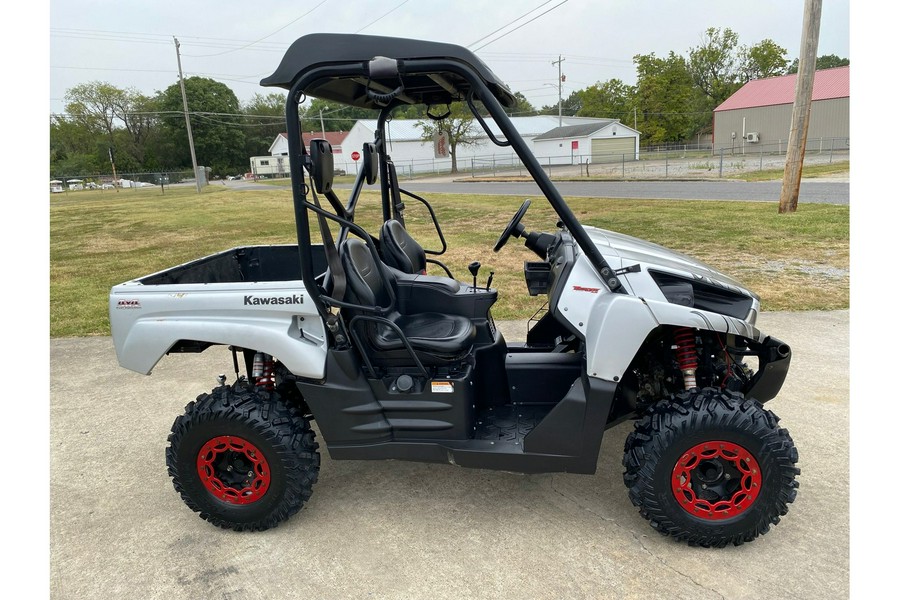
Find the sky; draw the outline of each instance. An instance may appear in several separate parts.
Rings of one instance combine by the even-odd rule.
[[[473,49],[513,91],[521,91],[535,106],[556,105],[558,70],[551,62],[563,57],[564,94],[613,78],[635,83],[634,54],[685,54],[700,43],[703,32],[709,27],[730,28],[737,33],[741,44],[751,45],[769,37],[788,51],[789,61],[798,56],[803,8],[801,0],[676,0],[494,0],[435,1],[431,0],[268,0],[251,9],[246,2],[198,0],[189,3],[161,0],[151,3],[122,0],[50,0],[49,5],[49,112],[64,113],[66,91],[79,83],[101,81],[150,95],[178,81],[174,36],[180,41],[184,74],[210,77],[228,85],[242,102],[272,90],[259,86],[259,80],[274,70],[291,41],[312,32],[355,33],[415,38],[453,43]],[[833,54],[850,58],[849,0],[824,0],[818,54]]]

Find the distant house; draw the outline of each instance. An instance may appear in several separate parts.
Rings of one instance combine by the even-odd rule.
[[[258,156],[250,158],[251,172],[256,177],[288,177],[290,173],[289,163],[287,158],[289,154],[287,133],[280,133],[270,146],[268,156]],[[339,170],[338,160],[343,151],[342,146],[343,141],[347,136],[347,132],[324,132],[324,138],[331,144],[333,153],[335,157],[335,165]],[[323,132],[303,132],[304,145],[309,149],[310,140],[323,138]]]
[[[592,164],[638,160],[640,135],[638,131],[624,125],[617,119],[606,119],[588,123],[556,127],[534,138],[534,153],[544,164],[573,164],[590,161]]]
[[[714,110],[713,131],[714,151],[722,150],[740,152],[776,152],[785,147],[789,137],[793,105],[796,91],[797,74],[750,81]],[[845,149],[849,147],[849,136],[850,66],[819,70],[815,74],[807,140],[807,149]]]
[[[640,133],[616,120],[581,117],[561,117],[550,115],[511,117],[510,122],[542,165],[594,163],[637,159]],[[435,158],[432,141],[424,139],[423,121],[418,119],[395,119],[388,122],[386,129],[386,149],[401,176],[421,172],[450,171],[451,158]],[[460,170],[515,166],[519,165],[519,159],[511,149],[495,145],[476,120],[472,127],[473,144],[458,147],[457,163]],[[359,164],[351,158],[361,151],[364,143],[373,141],[378,120],[361,118],[348,132],[325,132],[324,137],[332,144],[335,170],[356,174]],[[255,176],[285,177],[289,174],[287,133],[281,133],[269,148],[270,156],[251,157],[251,170]],[[492,118],[485,118],[485,124],[501,141],[506,139]],[[322,132],[313,131],[302,134],[308,149],[310,139],[323,138]]]
[[[432,142],[424,139],[422,121],[414,119],[394,119],[387,124],[387,150],[401,175],[417,172],[450,171],[451,158],[435,158]],[[568,139],[564,149],[559,147],[560,142],[544,144],[539,152],[537,138],[559,127],[559,117],[554,115],[511,117],[510,122],[542,164],[564,162],[568,164],[584,162],[590,158],[591,144],[579,142],[579,148],[573,153]],[[511,149],[497,146],[491,140],[477,121],[473,125],[474,144],[458,147],[457,163],[460,169],[480,168],[518,165],[518,158]],[[360,151],[363,143],[373,141],[377,120],[358,120],[342,142],[345,150],[342,158],[335,157],[335,166],[352,173],[356,167],[350,157],[353,151]],[[608,119],[563,116],[562,121],[563,127],[582,126],[598,131],[614,122]],[[485,122],[489,129],[501,140],[505,139],[493,119],[486,117]]]

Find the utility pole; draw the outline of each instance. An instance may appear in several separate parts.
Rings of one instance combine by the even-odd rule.
[[[325,137],[325,129],[323,116],[323,112],[320,108],[320,122],[322,133],[323,140]]]
[[[184,82],[180,57],[180,42],[173,36],[175,44],[178,64],[180,89],[182,95],[187,132],[193,169],[196,183],[197,193],[201,193],[201,187],[194,145]]]
[[[113,184],[115,190],[119,193],[119,187],[116,170],[114,159],[113,150],[111,146],[108,149],[109,156],[112,168],[113,178],[114,183]]]
[[[795,101],[793,107],[792,116],[779,209],[779,213],[795,212],[797,208],[803,163],[806,145],[816,64],[816,58],[822,7],[822,0],[805,0],[803,24],[797,79]]]
[[[557,61],[551,61],[551,65],[558,65],[558,88],[559,98],[558,105],[559,123],[558,123],[561,128],[562,124],[562,84],[564,80],[563,75],[561,69],[561,65],[564,60],[560,54]]]

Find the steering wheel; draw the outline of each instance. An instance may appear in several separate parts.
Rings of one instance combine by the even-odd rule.
[[[531,199],[526,199],[506,227],[498,239],[493,249],[494,252],[498,252],[507,242],[512,234],[518,237],[524,232],[524,227],[520,223],[531,204]]]

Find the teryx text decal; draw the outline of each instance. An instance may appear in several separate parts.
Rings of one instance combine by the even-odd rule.
[[[140,302],[135,299],[123,299],[118,301],[116,307],[118,309],[140,309],[141,307]]]
[[[244,305],[274,305],[297,304],[303,304],[303,296],[294,295],[290,296],[270,297],[255,297],[251,295],[244,295]]]

